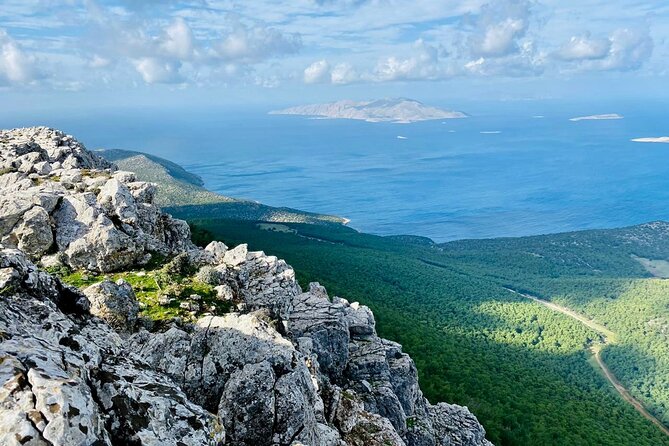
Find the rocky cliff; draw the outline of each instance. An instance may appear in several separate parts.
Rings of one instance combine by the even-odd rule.
[[[432,406],[421,394],[413,361],[396,343],[377,337],[373,315],[367,307],[328,295],[324,288],[314,283],[302,291],[291,268],[283,261],[240,245],[232,249],[217,241],[202,250],[191,243],[188,225],[161,212],[153,203],[155,188],[90,153],[72,137],[46,127],[0,131],[0,445],[392,445],[488,445],[483,428],[466,408],[442,403]],[[156,323],[151,305],[181,312]],[[114,278],[130,270],[138,285]],[[87,283],[78,289],[65,282],[74,275]],[[155,280],[157,290],[153,294],[140,278]],[[184,297],[184,289],[202,292]]]

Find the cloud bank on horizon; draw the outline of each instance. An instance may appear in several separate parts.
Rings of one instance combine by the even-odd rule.
[[[0,13],[0,90],[45,89],[64,91],[169,84],[176,88],[247,85],[274,87],[285,85],[333,85],[420,81],[444,81],[450,79],[579,76],[590,72],[609,77],[625,71],[650,76],[666,76],[669,39],[669,4],[664,1],[623,0],[615,3],[604,0],[373,0],[255,0],[251,1],[211,0],[4,0]]]

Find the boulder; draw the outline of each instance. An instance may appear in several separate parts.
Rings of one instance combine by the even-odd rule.
[[[14,232],[15,236],[19,239],[17,247],[33,258],[38,258],[45,254],[51,247],[54,242],[54,237],[49,215],[43,207],[35,206],[23,214],[21,223]]]
[[[92,285],[83,290],[90,303],[90,313],[103,319],[113,328],[121,332],[131,332],[135,329],[137,322],[139,310],[139,305],[132,288],[128,283],[121,279],[116,282],[105,280],[100,283]]]
[[[210,254],[212,263],[218,264],[222,262],[227,251],[228,247],[223,243],[219,241],[211,241],[204,249],[204,251],[209,254]]]

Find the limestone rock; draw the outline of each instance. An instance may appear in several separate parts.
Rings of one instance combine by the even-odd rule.
[[[216,417],[189,401],[176,384],[167,377],[149,369],[130,354],[122,353],[122,339],[106,323],[86,315],[85,308],[79,302],[82,297],[74,290],[65,288],[47,274],[40,272],[19,250],[0,250],[0,277],[4,283],[0,307],[0,438],[0,444],[70,445],[75,444],[98,445],[129,444],[168,445],[176,446],[182,444],[221,445],[224,440],[224,430]]]
[[[288,325],[288,330],[293,338],[308,337],[312,342],[312,350],[317,356],[320,367],[323,372],[335,379],[341,375],[349,358],[349,330],[346,319],[343,317],[345,313],[344,306],[330,302],[324,289],[317,284],[311,284],[309,292],[298,295],[294,297]]]
[[[73,138],[55,130],[39,127],[0,132],[0,171],[7,173],[0,175],[0,242],[7,246],[18,247],[36,259],[44,256],[54,248],[59,252],[62,263],[75,269],[87,269],[105,272],[126,268],[146,262],[153,251],[166,255],[195,250],[187,224],[162,213],[153,203],[156,185],[136,181],[133,173],[115,172],[114,166],[89,152]]]
[[[492,446],[492,444],[485,439],[485,431],[474,416],[465,407],[443,403],[440,403],[430,408],[430,416],[434,428],[437,446]]]
[[[21,225],[16,229],[15,235],[18,239],[18,248],[30,256],[35,258],[39,258],[48,251],[54,242],[53,232],[51,227],[49,215],[46,210],[42,207],[35,206],[23,214]]]
[[[236,247],[230,250],[225,252],[223,258],[223,262],[231,266],[237,266],[246,260],[248,249],[247,244],[241,244]]]
[[[90,313],[104,320],[113,328],[122,332],[130,332],[134,331],[137,321],[139,310],[139,305],[132,288],[127,282],[120,280],[117,283],[106,280],[100,283],[92,285],[83,290],[90,303]]]
[[[224,243],[217,241],[211,241],[204,249],[205,252],[211,255],[211,261],[216,264],[221,263],[224,259],[224,257],[228,249],[228,248]]]

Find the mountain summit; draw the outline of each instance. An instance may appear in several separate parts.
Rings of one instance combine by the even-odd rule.
[[[303,291],[286,261],[248,250],[246,243],[231,249],[216,240],[203,249],[191,243],[189,225],[162,212],[154,203],[156,184],[146,182],[89,152],[75,139],[55,130],[41,127],[0,132],[0,389],[0,445],[117,445],[220,446],[224,445],[399,446],[488,446],[484,429],[465,407],[441,403],[432,406],[420,391],[415,364],[400,345],[377,336],[373,314],[368,307],[329,294],[316,282]]]
[[[430,120],[464,118],[468,115],[459,111],[451,111],[429,106],[415,100],[404,98],[390,98],[370,101],[359,101],[345,100],[321,104],[304,105],[269,112],[270,114],[311,116],[326,119],[348,119],[363,120],[369,122],[382,122],[407,123]]]

